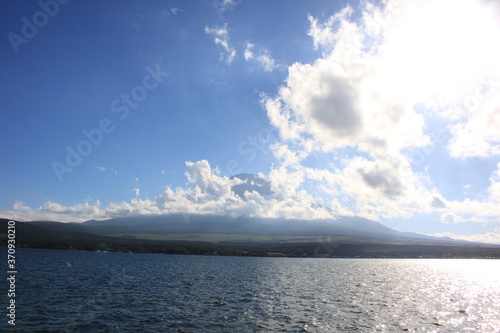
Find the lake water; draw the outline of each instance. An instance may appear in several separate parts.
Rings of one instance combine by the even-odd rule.
[[[350,259],[223,257],[144,254],[108,253],[24,249],[17,251],[16,312],[16,330],[22,332],[331,332],[500,332],[500,260],[438,260]],[[6,316],[2,314],[1,331],[10,331]],[[6,260],[2,259],[2,269],[4,275]],[[7,258],[3,248],[0,258]],[[7,304],[3,296],[2,309]]]

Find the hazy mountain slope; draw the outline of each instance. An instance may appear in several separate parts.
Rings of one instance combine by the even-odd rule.
[[[443,239],[411,233],[403,233],[384,226],[377,222],[357,217],[344,217],[337,220],[296,220],[274,219],[187,214],[171,214],[173,215],[128,217],[99,221],[87,221],[82,224],[89,227],[88,231],[100,234],[196,234],[229,234],[252,235],[293,236],[342,236],[365,239],[378,239],[382,241],[394,241],[409,242],[422,241],[447,243],[455,241],[447,239]]]
[[[274,256],[273,253],[294,257],[323,257],[412,258],[426,257],[433,258],[500,258],[500,246],[464,242],[428,237],[423,238],[411,237],[371,221],[353,218],[336,221],[294,221],[275,219],[234,218],[200,215],[169,215],[165,216],[148,216],[121,218],[103,221],[89,221],[82,224],[41,221],[37,222],[16,222],[16,247],[26,247],[46,249],[66,249],[95,251],[136,252],[181,254]],[[166,239],[148,239],[147,234],[156,232],[165,233],[191,232],[183,236]],[[7,247],[7,219],[0,219],[0,247]],[[299,237],[275,237],[275,236],[295,234]],[[225,237],[242,233],[243,237]],[[205,238],[199,236],[203,233],[207,233]],[[269,236],[249,236],[257,234]],[[145,239],[140,239],[143,233]]]

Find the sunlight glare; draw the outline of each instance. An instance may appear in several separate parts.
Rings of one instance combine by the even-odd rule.
[[[437,94],[452,93],[457,96],[457,88],[460,92],[459,99],[472,90],[480,78],[491,73],[491,68],[496,68],[495,63],[500,57],[500,46],[496,41],[500,40],[500,30],[490,7],[475,1],[449,1],[427,1],[419,5],[408,5],[387,26],[386,38],[382,48],[382,67],[379,78],[387,84],[387,89],[404,100],[425,100]],[[454,87],[455,91],[451,92],[449,87]]]

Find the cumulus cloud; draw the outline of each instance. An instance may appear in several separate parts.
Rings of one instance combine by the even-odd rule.
[[[278,143],[274,143],[270,147],[275,157],[280,163],[282,167],[298,166],[308,155],[306,151],[299,151],[290,149],[287,144]]]
[[[385,66],[381,46],[375,46],[367,42],[370,32],[364,29],[365,21],[359,25],[348,20],[353,8],[347,7],[339,13],[333,16],[323,25],[319,24],[317,19],[310,17],[311,27],[309,34],[313,37],[315,46],[327,50],[323,55],[312,64],[296,63],[290,67],[286,85],[281,88],[278,97],[264,101],[269,117],[285,139],[298,139],[305,136],[312,136],[325,151],[348,146],[353,146],[369,152],[384,150],[398,151],[402,148],[420,146],[429,143],[429,138],[424,135],[422,130],[424,123],[423,116],[414,110],[415,101],[394,93],[392,89],[399,85],[404,77],[399,77],[399,82],[390,83],[395,87],[388,87],[387,75],[393,75],[392,69]]]
[[[28,207],[22,202],[15,202],[13,210],[0,212],[0,216],[24,221],[33,220],[53,220],[65,222],[79,222],[91,219],[104,219],[125,216],[171,214],[175,213],[188,214],[205,214],[238,216],[301,219],[334,218],[331,210],[317,205],[318,199],[300,188],[304,180],[304,174],[301,170],[291,173],[284,167],[279,167],[272,170],[269,175],[258,174],[259,181],[269,187],[268,191],[247,190],[237,195],[233,189],[247,181],[236,177],[231,178],[220,175],[218,168],[212,168],[206,159],[195,162],[186,162],[187,170],[185,174],[189,184],[187,188],[174,188],[168,187],[152,200],[144,200],[139,198],[139,188],[134,189],[136,196],[128,202],[112,203],[103,208],[99,201],[67,206],[50,201],[39,207],[35,208]],[[256,184],[248,183],[247,189],[253,189]]]
[[[299,174],[291,176],[282,169],[275,169],[268,175],[259,174],[260,178],[270,183],[269,195],[264,195],[256,191],[245,191],[242,197],[234,192],[233,187],[243,183],[243,179],[219,176],[217,168],[212,169],[206,160],[195,162],[187,162],[188,170],[186,174],[191,187],[187,189],[180,188],[174,189],[169,188],[161,195],[156,198],[157,206],[166,212],[222,214],[234,216],[298,218],[307,219],[333,217],[324,208],[316,209],[312,207],[315,199],[306,193],[297,190],[303,179]]]
[[[226,23],[221,27],[217,27],[213,28],[205,27],[205,32],[210,35],[214,36],[214,41],[216,45],[222,47],[223,51],[220,55],[220,61],[224,61],[228,64],[231,64],[236,54],[236,51],[229,41],[229,31]]]
[[[447,146],[451,155],[459,157],[498,155],[499,133],[497,83],[498,66],[491,54],[500,55],[497,40],[500,36],[494,13],[488,6],[481,6],[474,0],[458,3],[448,0],[439,2],[422,0],[414,2],[387,1],[380,5],[364,2],[359,14],[349,5],[324,21],[309,15],[310,28],[308,34],[312,37],[314,49],[322,53],[313,63],[296,63],[289,67],[288,77],[276,96],[263,96],[263,103],[271,124],[277,128],[282,139],[293,144],[299,151],[332,153],[332,168],[322,170],[310,168],[304,169],[308,178],[328,185],[335,207],[339,207],[339,198],[351,198],[353,203],[340,206],[346,211],[374,219],[412,216],[416,212],[441,212],[443,222],[454,223],[465,221],[494,221],[499,212],[491,201],[480,202],[468,199],[460,202],[448,201],[439,192],[426,175],[415,172],[417,162],[407,152],[425,152],[427,158],[434,150],[425,148],[432,144],[444,144],[445,135],[429,135],[426,131],[426,114],[433,114],[448,122],[449,126],[443,129],[452,137]],[[337,151],[350,150],[348,155],[339,160]],[[496,185],[492,185],[490,198],[497,196]],[[457,105],[464,109],[457,112]]]
[[[310,24],[310,29],[307,34],[313,38],[313,45],[316,50],[321,49],[324,51],[324,55],[328,55],[335,47],[344,46],[350,48],[353,46],[358,49],[361,45],[362,41],[358,39],[350,39],[347,44],[341,44],[345,42],[343,35],[348,34],[352,37],[357,37],[357,35],[352,33],[358,31],[358,26],[349,20],[354,13],[354,9],[348,5],[341,10],[330,17],[326,22],[322,23],[316,18],[310,15],[308,17]]]

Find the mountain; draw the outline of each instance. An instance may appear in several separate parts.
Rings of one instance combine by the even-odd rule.
[[[500,246],[433,237],[414,233],[397,231],[374,221],[358,217],[341,217],[337,219],[311,220],[225,216],[194,214],[170,214],[142,216],[122,217],[99,221],[91,220],[81,223],[63,223],[48,221],[16,222],[16,244],[20,247],[96,250],[193,254],[226,254],[231,255],[281,253],[291,256],[309,256],[412,257],[426,256],[431,257],[500,257]],[[232,189],[240,198],[245,198],[245,193],[254,191],[265,197],[274,195],[269,181],[255,174],[239,174],[230,178],[242,180],[240,184],[232,185]],[[0,219],[0,247],[7,245],[7,219]]]
[[[377,222],[358,217],[343,217],[336,220],[290,220],[275,218],[236,217],[193,214],[168,214],[170,215],[125,217],[98,221],[92,220],[81,223],[65,223],[46,221],[16,222],[16,243],[18,247],[119,251],[190,254],[265,255],[278,253],[289,256],[391,257],[470,257],[500,258],[500,246],[454,240],[396,231]],[[7,219],[0,219],[0,246],[7,246]]]
[[[90,227],[96,232],[109,234],[123,232],[138,234],[163,234],[167,233],[184,234],[194,233],[203,234],[214,234],[218,233],[246,235],[303,236],[322,236],[331,234],[358,237],[393,238],[398,236],[405,237],[407,235],[384,226],[379,223],[361,218],[352,218],[348,217],[337,220],[291,220],[276,218],[237,217],[195,214],[172,214],[170,215],[130,217],[125,217],[99,221],[88,221],[81,224]]]
[[[291,220],[280,218],[235,217],[197,214],[172,214],[170,215],[130,217],[124,217],[100,221],[88,221],[81,224],[86,227],[90,227],[88,231],[100,234],[122,234],[126,233],[138,235],[145,234],[222,234],[268,236],[277,236],[342,237],[398,242],[420,242],[448,244],[462,244],[467,242],[412,233],[396,231],[377,222],[359,217],[343,217],[336,220],[329,219],[321,220]]]

